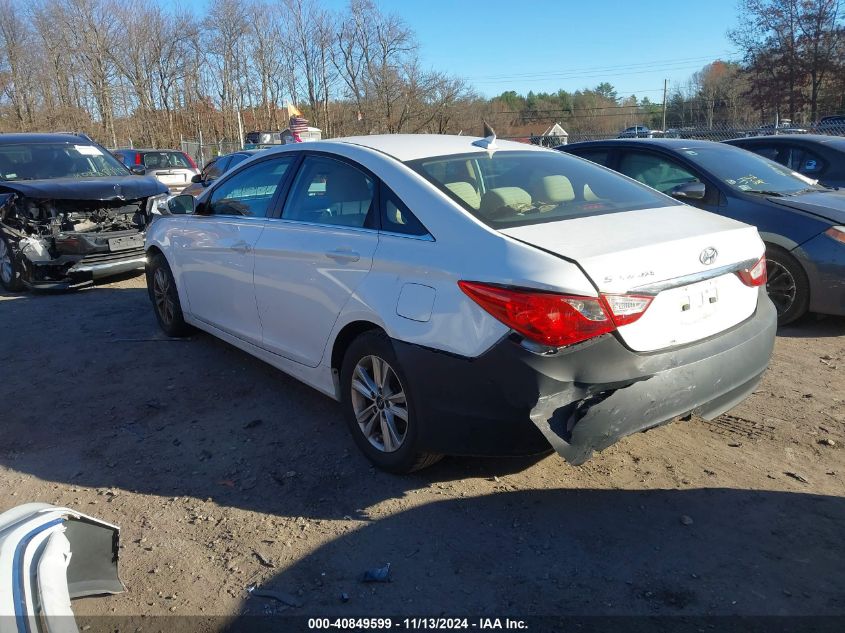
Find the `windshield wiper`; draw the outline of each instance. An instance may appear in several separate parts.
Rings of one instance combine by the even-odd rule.
[[[744,190],[748,193],[751,193],[770,196],[777,197],[783,197],[788,195],[782,192],[763,190],[756,190],[750,189],[748,190]]]

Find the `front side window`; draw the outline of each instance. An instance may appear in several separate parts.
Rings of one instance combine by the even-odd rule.
[[[679,203],[594,164],[557,151],[513,151],[509,150],[418,159],[407,163],[410,168],[414,169],[467,211],[495,228],[505,228],[608,213],[675,205]]]
[[[75,144],[57,143],[39,143],[37,144],[8,144],[0,145],[0,181],[36,180],[62,178],[89,178],[123,176],[128,175],[127,168],[113,155],[94,145],[82,143]]]
[[[250,166],[222,182],[220,186],[214,190],[208,203],[206,213],[213,215],[230,215],[262,218],[267,216],[273,199],[293,161],[293,156],[267,160]]]
[[[642,152],[628,152],[623,155],[620,160],[618,171],[663,193],[668,192],[679,185],[699,181],[698,177],[675,161],[660,155]]]
[[[375,228],[374,210],[375,186],[374,180],[358,169],[344,162],[320,156],[307,156],[303,162],[287,200],[282,215],[283,219],[309,223],[360,228]]]
[[[808,176],[812,176],[820,174],[823,170],[825,164],[820,157],[809,151],[795,146],[790,146],[785,151],[786,160],[780,161],[792,170]]]

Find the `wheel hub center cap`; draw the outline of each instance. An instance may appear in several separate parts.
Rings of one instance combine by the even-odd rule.
[[[385,400],[382,395],[377,395],[375,403],[376,403],[376,407],[380,410],[384,409],[385,405]]]

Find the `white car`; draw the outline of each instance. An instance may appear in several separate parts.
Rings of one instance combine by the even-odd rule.
[[[442,454],[532,454],[553,449],[575,465],[627,435],[694,413],[710,419],[734,406],[752,391],[770,361],[777,316],[766,294],[764,246],[754,227],[690,207],[593,163],[555,151],[488,138],[430,135],[388,135],[348,138],[282,147],[256,155],[222,177],[198,198],[177,195],[169,203],[169,212],[147,232],[147,282],[159,324],[168,335],[180,336],[194,326],[239,347],[342,403],[355,442],[381,468],[402,473],[431,464]]]

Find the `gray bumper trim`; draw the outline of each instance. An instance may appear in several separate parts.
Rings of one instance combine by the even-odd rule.
[[[655,427],[690,413],[711,419],[730,409],[750,394],[766,369],[773,349],[776,326],[776,311],[762,289],[760,293],[757,310],[752,317],[733,329],[705,341],[665,353],[644,356],[643,367],[661,365],[661,361],[673,356],[671,364],[650,374],[645,371],[641,376],[598,391],[593,390],[573,408],[573,396],[570,390],[541,396],[530,414],[530,418],[556,451],[569,462],[578,465],[589,459],[593,452],[607,447],[627,435]]]
[[[95,278],[120,274],[125,272],[129,272],[144,267],[146,263],[146,256],[137,256],[130,259],[116,261],[98,264],[89,264],[81,263],[74,266],[67,271],[69,275],[76,273],[90,273]]]

